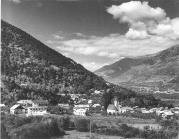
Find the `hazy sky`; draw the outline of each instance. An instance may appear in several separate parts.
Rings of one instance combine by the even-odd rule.
[[[112,63],[122,58],[127,57],[139,56],[149,54],[155,53],[178,43],[179,43],[179,0],[148,0],[148,2],[144,1],[116,0],[2,0],[2,19],[22,29],[57,51],[73,59],[87,68],[92,71],[97,69],[104,65]]]

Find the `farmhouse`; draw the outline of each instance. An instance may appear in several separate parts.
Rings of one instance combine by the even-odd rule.
[[[129,107],[118,107],[118,109],[119,113],[132,112],[134,112],[133,108]]]
[[[74,109],[73,114],[74,112],[74,115],[82,116],[86,116],[86,111],[88,110],[84,109]]]
[[[66,103],[67,104],[63,103],[59,103],[58,106],[64,109],[70,109],[70,105]]]
[[[21,100],[17,101],[17,104],[16,104],[10,108],[10,113],[13,114],[25,114],[23,115],[29,116],[42,115],[47,114],[47,107],[48,101],[44,100]]]
[[[109,104],[107,108],[107,113],[110,114],[116,114],[118,111],[116,107],[112,104]]]
[[[39,107],[28,107],[27,109],[26,116],[34,116],[47,114],[47,107],[45,106],[39,106],[41,107],[37,106]]]

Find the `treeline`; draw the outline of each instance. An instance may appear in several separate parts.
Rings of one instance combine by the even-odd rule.
[[[102,103],[105,109],[106,110],[109,104],[113,104],[113,102],[114,98],[118,98],[116,99],[118,100],[120,105],[125,106],[130,106],[132,107],[137,106],[142,108],[143,107],[147,108],[160,107],[169,107],[169,108],[173,107],[173,105],[169,103],[166,103],[162,101],[161,100],[154,97],[153,94],[140,94],[128,89],[116,86],[112,87],[114,88],[108,89],[106,90],[102,97]]]

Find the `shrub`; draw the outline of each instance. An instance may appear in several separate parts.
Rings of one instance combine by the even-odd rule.
[[[3,139],[8,139],[8,134],[10,138],[17,139],[44,139],[49,138],[53,136],[60,136],[64,135],[65,132],[64,131],[61,127],[58,127],[57,120],[53,118],[39,116],[37,117],[20,117],[12,115],[6,115],[6,118],[3,114],[3,117],[1,117],[2,122],[1,123],[2,128],[1,131]]]
[[[14,138],[12,139],[47,139],[54,136],[63,136],[65,133],[63,129],[62,128],[58,128],[57,122],[53,119],[48,119],[48,120],[38,123],[25,124],[25,125],[19,127],[14,129],[10,132],[10,136]]]

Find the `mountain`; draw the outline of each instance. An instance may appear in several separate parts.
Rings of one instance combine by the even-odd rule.
[[[11,25],[7,22],[1,21],[1,87],[1,103],[8,105],[14,104],[17,100],[24,99],[46,99],[50,104],[55,105],[58,103],[71,103],[70,99],[68,95],[61,95],[64,94],[73,93],[77,93],[86,94],[87,99],[91,97],[90,94],[95,90],[104,90],[104,94],[102,95],[93,96],[96,100],[107,108],[108,104],[112,103],[112,98],[117,97],[121,104],[128,106],[153,107],[167,105],[161,101],[150,94],[148,95],[138,94],[128,89],[107,82],[102,78],[91,72],[87,70],[82,66],[71,59],[66,57],[45,45],[27,33],[16,27]]]
[[[179,90],[179,45],[175,45],[167,49],[155,54],[144,56],[137,57],[133,58],[125,58],[114,63],[110,65],[105,66],[95,71],[96,74],[113,83],[122,85],[126,87],[145,87],[152,90],[158,89],[162,90],[172,89]]]
[[[87,70],[81,65],[69,58],[64,56],[63,55],[48,47],[27,33],[16,27],[4,21],[1,21],[1,69],[1,94],[2,98],[1,99],[2,103],[10,103],[20,99],[43,99],[54,100],[58,98],[59,94],[68,92],[73,93],[87,93],[91,89],[102,89],[107,86],[106,81],[102,78]]]

